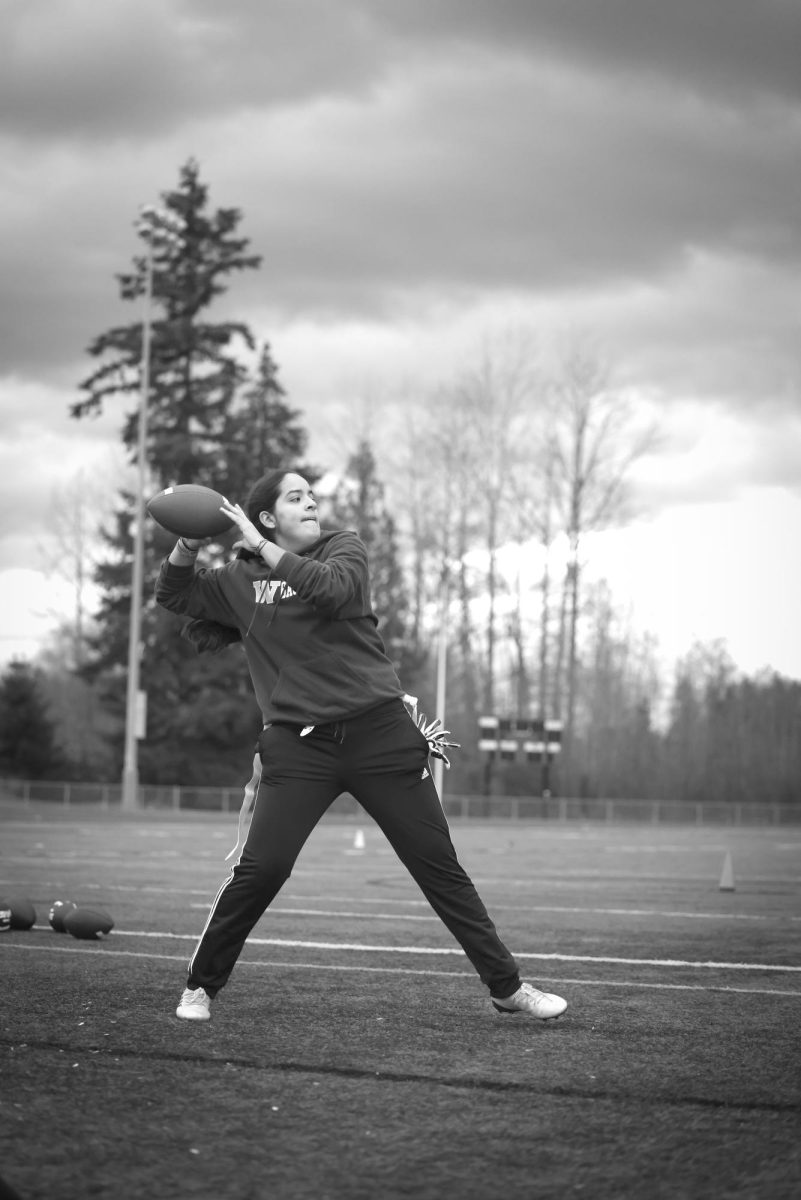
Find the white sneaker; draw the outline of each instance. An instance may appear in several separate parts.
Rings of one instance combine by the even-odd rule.
[[[182,997],[176,1012],[177,1017],[188,1020],[205,1021],[210,1019],[210,1010],[211,998],[201,986],[194,990],[187,988],[183,991]]]
[[[491,997],[492,1003],[497,1012],[504,1014],[512,1014],[518,1012],[525,1012],[540,1020],[550,1020],[558,1018],[567,1009],[567,1002],[561,997],[540,991],[528,983],[522,983],[520,988],[509,997],[502,999]]]

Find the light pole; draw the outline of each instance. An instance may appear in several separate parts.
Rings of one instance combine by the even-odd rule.
[[[142,335],[141,382],[138,420],[137,455],[137,484],[134,515],[135,519],[130,607],[125,739],[121,808],[130,812],[138,807],[138,738],[144,736],[145,698],[139,687],[141,658],[142,594],[144,574],[144,538],[147,432],[150,380],[151,334],[151,314],[153,290],[154,252],[156,245],[180,245],[184,223],[175,213],[148,206],[142,208],[136,230],[146,243],[145,280]]]
[[[448,640],[447,619],[449,594],[447,566],[444,566],[440,585],[440,621],[437,652],[436,693],[436,715],[445,728],[446,708],[447,644]],[[434,783],[441,801],[443,801],[444,762],[437,757],[434,762]]]

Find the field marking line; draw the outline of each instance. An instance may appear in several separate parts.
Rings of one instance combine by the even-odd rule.
[[[706,875],[644,875],[611,873],[606,875],[587,874],[569,878],[564,874],[539,872],[527,879],[497,876],[471,875],[472,881],[483,894],[490,894],[490,889],[514,892],[518,905],[527,904],[529,896],[536,896],[544,891],[551,895],[569,896],[578,893],[584,896],[599,894],[599,900],[603,900],[610,891],[650,893],[667,893],[689,889],[708,894],[718,892],[720,866]],[[737,894],[741,897],[749,896],[780,895],[795,899],[801,894],[801,874],[794,876],[744,876],[740,873],[737,880]],[[386,881],[393,884],[401,882],[403,877]]]
[[[713,913],[713,912],[593,906],[526,904],[526,912],[598,915],[610,915],[626,917],[650,917],[715,921],[720,920],[765,922],[770,921],[801,922],[801,916],[783,914]],[[329,894],[310,896],[282,893],[280,899],[270,907],[270,912],[303,913],[310,915],[318,910],[287,909],[280,907],[283,899],[298,901],[352,903],[362,903],[366,905],[392,905],[430,908],[426,899],[377,896],[344,896]],[[189,908],[206,909],[212,904],[211,888],[187,888],[146,885],[139,886],[122,884],[106,885],[87,883],[80,886],[86,890],[144,894],[186,896],[200,896],[208,898],[204,903],[191,902]],[[520,904],[493,903],[492,911],[519,911]],[[15,881],[0,878],[0,887],[20,887]],[[323,910],[319,910],[324,915],[350,915]],[[375,914],[361,912],[352,915],[369,918]],[[62,886],[44,880],[40,886]]]
[[[594,870],[560,871],[550,875],[542,869],[533,870],[532,875],[520,878],[498,875],[470,875],[475,886],[528,890],[534,893],[545,888],[550,893],[580,890],[639,887],[656,884],[680,887],[695,886],[717,891],[719,868],[705,875],[641,874],[616,872],[602,873]],[[738,890],[742,896],[744,887],[758,889],[764,885],[774,888],[799,888],[799,876],[744,876],[739,873]],[[344,868],[349,868],[350,862],[334,867],[295,868],[291,875],[295,881],[318,880],[323,876],[341,880]],[[134,886],[81,881],[80,887],[94,890],[143,891],[147,889]],[[98,867],[99,859],[95,856],[89,859],[47,860],[47,866],[54,870],[60,865],[68,869],[83,864]],[[176,894],[211,894],[226,874],[220,869],[206,889],[173,889]],[[393,886],[402,886],[409,878],[393,860],[393,864],[399,867],[397,873],[384,876],[379,882]],[[191,866],[180,860],[170,868],[173,875],[184,869],[196,880],[199,865],[210,865],[194,861]],[[36,886],[64,887],[62,881],[38,880]],[[121,855],[101,865],[115,869],[125,858]],[[20,887],[18,880],[0,879],[0,887]],[[382,871],[386,864],[371,864],[376,871]],[[523,896],[514,907],[527,902]],[[168,889],[150,888],[166,894]],[[361,852],[358,856],[367,864]],[[132,865],[126,861],[126,869]]]
[[[275,915],[292,915],[344,917],[373,920],[388,920],[410,922],[430,922],[441,923],[440,918],[433,914],[413,914],[397,912],[391,913],[361,912],[353,911],[289,908],[276,907],[271,906],[271,912]],[[210,904],[202,904],[193,902],[188,905],[192,909],[208,910]]]
[[[801,991],[777,989],[733,987],[726,985],[680,984],[628,980],[580,979],[540,975],[537,981],[577,987],[617,987],[637,989],[724,993],[743,995],[772,996],[801,1000]],[[346,973],[363,973],[408,976],[459,978],[477,978],[473,970],[460,971],[425,968],[391,967],[356,964],[340,964],[267,960],[239,959],[236,968],[335,971]],[[187,959],[183,955],[114,949],[105,944],[94,947],[44,946],[9,944],[7,948],[20,951],[43,951],[47,953],[89,954],[156,961],[177,962],[186,965]]]
[[[570,962],[700,969],[801,973],[801,965],[661,959],[648,959],[613,956],[592,956],[545,952],[512,951],[514,957],[525,960]],[[357,953],[407,954],[449,956],[465,954],[461,947],[396,946],[257,937],[248,937],[247,944],[253,946],[273,946],[296,949],[310,949]],[[152,939],[171,939],[198,942],[198,934],[180,934],[169,931],[139,931],[117,929],[113,936]],[[43,931],[49,930],[49,926],[38,925],[33,928]]]
[[[569,914],[664,917],[697,919],[763,921],[779,919],[784,917],[772,918],[765,915],[691,912],[638,909],[584,907],[544,905],[526,905],[526,912],[540,912]],[[314,915],[383,920],[431,921],[440,922],[435,914],[421,916],[396,912],[390,913],[294,908],[284,907],[280,903],[270,905],[271,914],[301,915],[310,916]],[[396,901],[373,898],[368,902],[378,903],[417,904],[428,907],[427,901]],[[352,901],[359,902],[359,897],[314,897],[319,903],[327,900]],[[492,904],[492,911],[519,911],[519,905],[504,905]],[[206,910],[210,905],[190,901],[189,908]],[[801,920],[790,916],[789,920]]]

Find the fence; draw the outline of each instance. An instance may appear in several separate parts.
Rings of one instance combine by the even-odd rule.
[[[443,806],[449,820],[497,821],[600,822],[611,824],[644,823],[656,825],[785,826],[801,824],[801,805],[789,805],[770,802],[688,802],[636,799],[599,799],[522,796],[444,795]],[[75,806],[92,807],[100,811],[112,811],[121,807],[121,784],[38,781],[7,779],[0,781],[0,801],[16,801],[24,806],[50,804],[66,808]],[[139,810],[167,812],[222,813],[237,811],[242,803],[243,787],[188,787],[141,785],[139,791]],[[349,794],[342,794],[329,811],[329,815],[338,818],[359,817],[363,811]]]

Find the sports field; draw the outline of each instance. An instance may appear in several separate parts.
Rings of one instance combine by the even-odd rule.
[[[801,828],[748,830],[524,824],[453,824],[454,842],[526,978],[569,999],[566,1016],[552,1024],[495,1015],[467,960],[429,910],[374,825],[324,822],[314,833],[285,889],[255,930],[209,1024],[181,1023],[173,1016],[189,956],[226,869],[224,857],[235,841],[235,817],[120,816],[0,807],[0,895],[26,894],[37,907],[36,927],[0,935],[2,1088],[0,1175],[25,1200],[224,1198],[233,1200],[553,1197],[789,1200],[801,1191]],[[54,899],[70,899],[109,910],[117,925],[104,943],[82,942],[49,929],[47,913]],[[726,851],[733,857],[735,891],[718,888]]]

